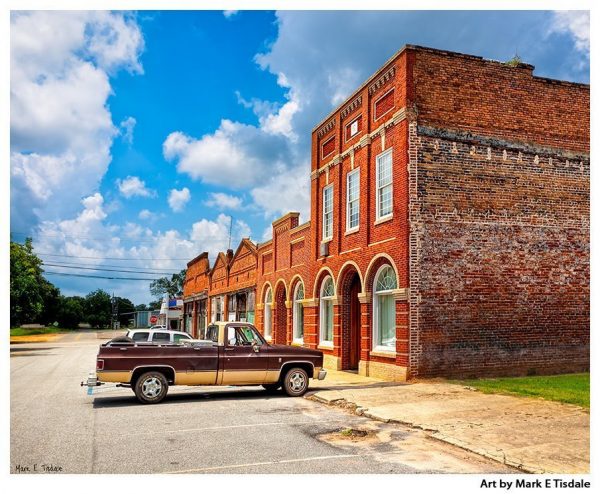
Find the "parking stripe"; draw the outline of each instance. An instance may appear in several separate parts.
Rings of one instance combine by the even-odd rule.
[[[184,470],[161,472],[167,474],[172,474],[193,473],[217,470],[239,468],[270,465],[277,464],[282,464],[322,460],[333,459],[351,458],[364,456],[366,455],[350,454],[343,455],[336,455],[312,457],[283,460],[277,460],[261,462],[241,464],[225,465]]]
[[[217,430],[221,430],[245,428],[267,427],[279,425],[287,425],[310,424],[319,423],[318,419],[310,421],[294,421],[293,423],[288,421],[282,422],[275,422],[255,424],[245,424],[235,425],[217,426],[202,428],[180,429],[176,430],[154,431],[135,432],[120,434],[119,437],[124,436],[157,435],[156,434],[184,433]],[[335,421],[329,421],[328,423],[337,422]]]

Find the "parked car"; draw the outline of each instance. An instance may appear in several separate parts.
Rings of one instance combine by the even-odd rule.
[[[199,343],[186,340],[184,344],[150,344],[123,337],[117,338],[101,345],[97,356],[96,375],[92,373],[86,382],[89,388],[107,383],[116,383],[120,386],[131,387],[140,402],[146,404],[158,403],[164,399],[170,385],[234,385],[238,386],[261,385],[270,392],[282,387],[289,396],[301,396],[308,390],[309,378],[322,380],[327,376],[323,367],[323,355],[321,351],[300,347],[268,344],[252,324],[237,322],[219,322],[207,327],[207,339]]]
[[[163,329],[151,329],[143,329],[129,330],[125,336],[132,339],[133,341],[146,342],[175,343],[177,343],[183,340],[191,340],[192,336],[187,333]]]

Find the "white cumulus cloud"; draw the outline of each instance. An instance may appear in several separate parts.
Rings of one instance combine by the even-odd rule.
[[[590,48],[590,15],[589,11],[555,11],[553,14],[553,20],[551,26],[551,32],[568,33],[573,37],[576,49],[589,56]]]
[[[168,203],[170,207],[174,212],[178,212],[182,211],[191,198],[190,190],[185,186],[183,189],[179,190],[175,189],[171,189],[168,199]]]
[[[122,121],[119,125],[121,132],[122,140],[131,145],[133,143],[134,129],[137,122],[134,117],[129,116]]]
[[[129,198],[137,196],[142,197],[156,197],[156,191],[147,188],[145,182],[136,176],[129,176],[124,179],[117,179],[116,184],[119,191],[124,197]]]
[[[142,71],[139,56],[143,48],[143,36],[133,18],[126,14],[110,12],[58,11],[12,12],[10,37],[11,69],[10,73],[11,97],[10,129],[11,135],[11,219],[15,228],[30,229],[41,221],[59,218],[76,212],[81,197],[93,193],[106,171],[111,158],[110,147],[119,130],[113,124],[107,101],[112,91],[108,75],[122,68],[137,73]]]
[[[240,209],[242,205],[242,199],[236,196],[223,193],[220,192],[216,193],[210,193],[210,198],[203,203],[208,206],[224,210],[225,209],[233,210]]]

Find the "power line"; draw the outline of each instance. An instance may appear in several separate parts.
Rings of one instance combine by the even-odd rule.
[[[155,272],[162,272],[166,274],[173,274],[171,269],[181,271],[181,269],[173,267],[174,268],[156,268],[141,266],[129,266],[106,264],[102,264],[101,266],[93,264],[74,264],[70,263],[68,264],[62,264],[59,266],[66,267],[97,267],[101,269],[106,268],[120,268],[125,267],[138,268],[143,270],[147,270]],[[56,260],[50,259],[49,262],[54,263],[63,262],[60,260]],[[46,265],[53,265],[46,262],[42,261]]]
[[[92,259],[107,260],[130,261],[187,261],[192,260],[189,258],[133,258],[111,257],[79,256],[81,255],[69,255],[59,254],[43,253],[35,252],[38,256],[61,257],[71,258]]]
[[[59,264],[43,263],[43,265],[48,266],[65,268],[86,270],[99,271],[107,271],[128,273],[145,274],[168,275],[176,274],[175,273],[169,272],[160,272],[144,271],[136,270],[114,269],[107,269],[101,268],[85,267],[71,266]]]
[[[157,278],[145,278],[123,277],[102,276],[96,275],[87,275],[71,273],[61,273],[57,272],[45,271],[45,275],[46,274],[77,277],[86,278],[106,279],[113,280],[120,280],[143,281],[155,281]]]

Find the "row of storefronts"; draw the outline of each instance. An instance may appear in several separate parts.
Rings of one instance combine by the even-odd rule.
[[[310,177],[310,219],[300,225],[298,213],[291,212],[273,222],[271,240],[256,244],[244,238],[236,250],[219,253],[211,267],[206,252],[189,262],[184,291],[186,327],[199,338],[210,321],[251,321],[271,342],[319,348],[325,355],[325,366],[398,381],[417,376],[487,375],[584,370],[589,364],[589,199],[582,191],[589,191],[589,123],[578,117],[589,112],[589,86],[534,77],[530,65],[513,67],[472,56],[408,45],[395,55],[313,130]],[[561,300],[548,296],[547,273],[561,270]],[[552,116],[542,122],[527,107],[543,103]],[[555,101],[571,102],[558,110]],[[513,127],[512,114],[523,127]],[[539,201],[530,203],[532,189]],[[455,81],[449,92],[447,80]]]

